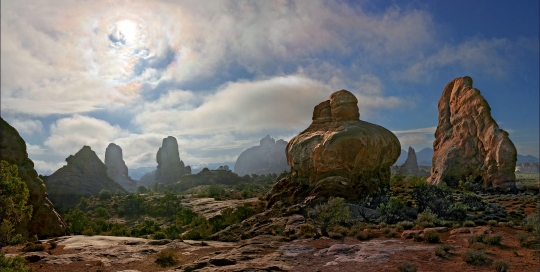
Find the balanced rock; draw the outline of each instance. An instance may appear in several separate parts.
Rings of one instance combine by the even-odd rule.
[[[284,171],[288,171],[290,168],[287,163],[286,152],[287,142],[281,139],[276,141],[268,135],[266,137],[260,140],[260,145],[249,148],[242,152],[238,158],[234,167],[234,172],[241,176],[252,174],[259,174],[280,173]]]
[[[356,199],[376,191],[381,184],[388,183],[390,179],[390,168],[400,155],[400,144],[396,136],[388,130],[380,126],[359,120],[360,116],[356,97],[345,89],[331,94],[330,99],[315,106],[311,125],[305,130],[291,139],[287,147],[287,160],[291,168],[290,176],[277,182],[267,196],[269,206],[279,200],[284,202],[295,203],[309,199],[332,197],[343,197],[347,199]]]
[[[439,101],[438,108],[439,112],[438,125],[435,133],[434,150],[431,172],[428,182],[435,184],[445,183],[453,184],[472,175],[476,181],[482,180],[485,187],[505,187],[515,184],[515,173],[517,151],[507,132],[499,128],[497,124],[491,115],[491,110],[487,102],[477,89],[472,87],[473,81],[469,76],[453,79],[447,84]]]
[[[108,176],[120,184],[123,188],[129,192],[136,192],[137,182],[131,178],[128,174],[128,169],[124,161],[121,147],[111,142],[106,149],[105,156],[105,164],[107,167],[107,172]]]
[[[162,147],[160,147],[157,153],[156,158],[158,165],[155,174],[155,182],[165,184],[170,184],[178,181],[183,176],[187,174],[191,174],[191,166],[185,166],[183,161],[181,161],[177,142],[176,138],[169,136],[163,140]]]
[[[65,206],[72,207],[78,203],[81,197],[88,197],[92,195],[98,195],[100,191],[104,189],[114,193],[119,190],[122,193],[127,193],[125,189],[119,184],[108,176],[107,171],[107,166],[101,161],[93,150],[88,146],[84,146],[74,155],[70,155],[66,160],[67,164],[55,172],[47,178],[46,183],[49,195],[53,203],[58,206]]]
[[[19,134],[17,130],[0,117],[0,160],[5,160],[10,164],[17,165],[18,169],[18,177],[27,185],[29,192],[28,204],[32,206],[32,215],[30,220],[24,221],[14,227],[17,231],[31,236],[36,235],[39,237],[52,237],[65,235],[66,225],[60,216],[55,210],[52,203],[47,197],[46,188],[44,183],[38,176],[35,170],[33,161],[29,159],[25,142]]]

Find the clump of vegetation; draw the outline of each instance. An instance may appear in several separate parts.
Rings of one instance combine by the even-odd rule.
[[[408,262],[405,262],[399,266],[398,269],[401,272],[416,272],[418,268],[417,267],[416,265]]]
[[[401,227],[406,230],[409,230],[413,228],[414,227],[414,223],[410,221],[401,221],[400,223],[399,221],[397,225]]]
[[[100,200],[110,200],[112,196],[112,194],[109,190],[103,189],[99,192],[98,196]]]
[[[466,221],[465,221],[462,223],[463,227],[474,227],[476,226],[475,222],[468,220]]]
[[[0,253],[0,271],[7,272],[29,272],[34,271],[33,269],[25,267],[25,263],[27,262],[25,260],[22,256],[18,255],[14,256],[16,257],[10,258],[5,256],[4,252]]]
[[[3,246],[13,244],[18,244],[24,242],[25,240],[21,233],[16,233],[15,228],[17,225],[24,221],[30,220],[32,212],[32,206],[27,204],[29,196],[29,191],[25,183],[18,176],[18,169],[17,165],[12,165],[3,160],[0,163],[0,217],[2,220],[0,227],[0,246]]]
[[[491,261],[490,260],[483,249],[471,249],[473,250],[469,250],[462,255],[462,259],[467,263],[473,265],[483,265],[487,264]]]
[[[505,272],[509,271],[509,266],[508,262],[502,261],[495,261],[494,265],[495,269],[496,272]]]
[[[328,236],[328,232],[329,228],[338,225],[343,225],[347,224],[352,220],[352,216],[347,205],[345,205],[345,200],[342,198],[336,197],[338,198],[330,198],[327,203],[316,206],[313,211],[310,212],[309,215],[320,227],[323,235]]]
[[[31,252],[44,251],[44,246],[41,244],[37,244],[30,242],[28,242],[22,250],[24,252]]]
[[[439,233],[432,231],[430,232],[424,233],[424,240],[429,243],[440,243],[440,237]]]
[[[498,224],[497,220],[490,220],[486,223],[490,226],[496,226]]]
[[[171,266],[177,264],[178,260],[175,251],[172,249],[164,249],[158,253],[155,262],[156,263],[163,267]]]
[[[316,236],[316,229],[311,224],[307,223],[300,225],[300,231],[299,235],[304,238],[310,238]]]
[[[435,255],[441,257],[445,257],[450,253],[448,252],[454,248],[450,245],[444,244],[443,245],[439,245],[435,250]]]
[[[419,226],[424,228],[429,227],[434,227],[437,220],[437,215],[433,213],[429,207],[427,207],[422,213],[418,214],[418,216],[416,220],[416,222]]]
[[[381,214],[381,220],[388,224],[394,224],[403,221],[413,220],[416,215],[416,211],[407,206],[401,200],[392,197],[387,203],[381,203],[377,209]]]

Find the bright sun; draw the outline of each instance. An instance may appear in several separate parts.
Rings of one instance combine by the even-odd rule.
[[[134,42],[137,34],[137,28],[136,24],[132,21],[128,20],[122,20],[117,23],[117,29],[121,34],[125,40],[127,44]]]

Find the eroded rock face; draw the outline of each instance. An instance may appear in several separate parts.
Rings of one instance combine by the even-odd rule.
[[[93,195],[98,195],[102,189],[109,190],[112,194],[119,190],[122,194],[128,192],[119,184],[108,176],[107,171],[107,166],[103,163],[89,146],[84,146],[74,155],[70,155],[66,160],[67,164],[55,172],[47,178],[46,183],[49,195],[51,200],[55,205],[72,207],[78,203],[81,197],[87,197]]]
[[[480,93],[480,91],[472,87],[473,80],[469,77],[465,77],[457,78],[446,85],[438,105],[439,113],[439,122],[435,133],[434,150],[431,173],[428,182],[438,185],[442,182],[453,183],[472,175],[477,180],[483,180],[485,187],[504,187],[516,184],[514,172],[516,164],[517,151],[507,132],[501,129],[492,117],[488,103]]]
[[[155,174],[155,182],[165,184],[170,184],[178,181],[183,176],[187,174],[191,174],[191,170],[190,166],[185,166],[183,161],[181,161],[177,142],[176,138],[169,136],[163,140],[162,147],[160,147],[157,153],[156,158],[158,165]]]
[[[240,154],[236,162],[234,169],[235,173],[241,176],[248,174],[259,174],[280,173],[284,171],[288,171],[290,169],[287,163],[286,152],[287,142],[281,139],[276,141],[268,135],[266,137],[260,140],[260,145],[249,148]]]
[[[125,189],[129,192],[136,192],[137,182],[131,178],[128,174],[128,169],[124,161],[121,147],[111,142],[106,149],[105,158],[105,164],[107,167],[107,175],[118,183]]]
[[[33,236],[34,235],[41,237],[51,237],[64,235],[66,230],[66,225],[60,216],[55,210],[52,203],[47,197],[46,188],[44,183],[38,176],[35,170],[33,161],[28,158],[28,154],[26,148],[26,144],[15,128],[8,124],[4,119],[0,118],[0,160],[4,160],[11,164],[18,165],[18,175],[21,180],[25,182],[29,190],[29,195],[28,204],[32,205],[33,210],[31,219],[20,223],[20,225],[15,226],[17,231]]]
[[[388,183],[390,178],[390,166],[396,161],[400,154],[400,144],[396,136],[388,130],[380,126],[359,120],[359,112],[356,97],[345,89],[332,94],[329,100],[322,102],[314,108],[312,123],[307,129],[291,139],[287,147],[287,160],[292,169],[289,177],[278,182],[268,194],[269,206],[279,200],[292,203],[296,203],[311,194],[310,198],[335,196],[350,199],[355,199],[377,190],[381,183]]]

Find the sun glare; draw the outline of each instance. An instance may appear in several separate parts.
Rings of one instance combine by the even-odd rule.
[[[132,21],[128,20],[122,20],[117,23],[117,28],[118,30],[124,38],[127,44],[133,43],[135,39],[137,34],[137,28],[136,24]]]

